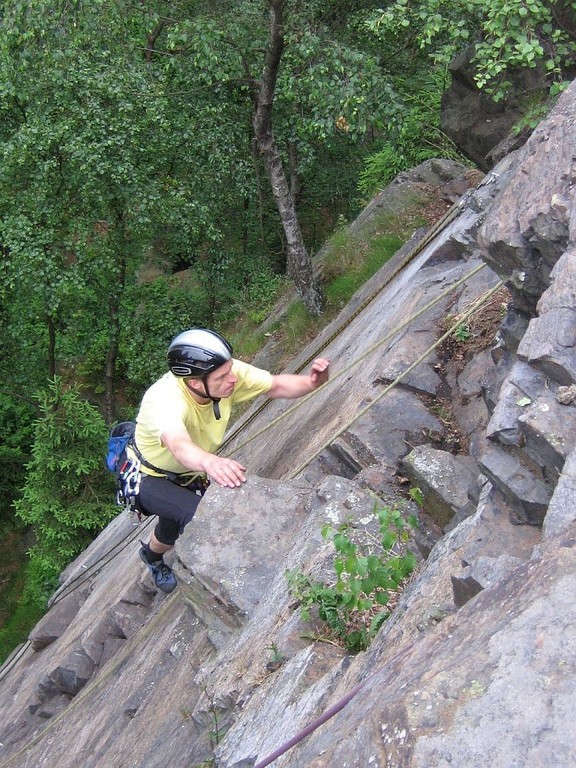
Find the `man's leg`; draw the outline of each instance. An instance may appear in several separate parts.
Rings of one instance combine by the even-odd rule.
[[[156,554],[162,555],[169,551],[173,548],[173,543],[172,545],[164,544],[157,539],[155,533],[153,532],[150,537],[148,545],[151,551]]]
[[[170,550],[187,523],[192,519],[201,497],[184,487],[178,486],[165,478],[143,477],[138,501],[147,515],[158,515],[158,522],[147,544],[142,543],[140,557],[145,562],[153,576],[157,587],[163,591],[170,592],[176,587],[176,580],[170,568],[163,562],[163,555]]]

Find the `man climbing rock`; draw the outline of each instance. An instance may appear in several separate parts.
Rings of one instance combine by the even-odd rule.
[[[329,361],[323,358],[314,359],[309,374],[273,374],[233,358],[230,343],[213,330],[194,328],[180,333],[170,344],[167,355],[169,371],[151,386],[144,395],[136,420],[135,445],[127,452],[139,460],[142,474],[137,502],[144,515],[157,515],[158,522],[147,544],[142,543],[140,557],[148,567],[158,588],[167,593],[176,588],[176,578],[162,556],[174,546],[175,541],[193,517],[202,496],[212,481],[229,488],[238,487],[246,481],[246,468],[234,459],[218,456],[215,452],[222,443],[233,405],[265,394],[270,398],[296,398],[306,395],[324,384],[329,378]]]

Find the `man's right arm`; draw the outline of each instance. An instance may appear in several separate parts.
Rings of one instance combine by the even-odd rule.
[[[192,441],[186,429],[182,427],[181,429],[172,428],[162,433],[161,438],[162,442],[174,456],[180,464],[189,470],[203,472],[212,480],[224,487],[238,487],[246,480],[245,467],[235,460],[218,456],[203,449]]]

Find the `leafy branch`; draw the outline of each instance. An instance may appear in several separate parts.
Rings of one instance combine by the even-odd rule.
[[[332,542],[336,553],[333,562],[335,580],[329,584],[314,580],[300,571],[287,571],[286,575],[291,593],[299,602],[302,619],[310,622],[312,607],[317,608],[319,618],[327,624],[333,636],[337,637],[348,651],[355,652],[366,649],[381,625],[390,615],[396,598],[416,565],[416,557],[408,548],[410,529],[417,526],[417,519],[412,515],[405,519],[399,509],[386,506],[375,510],[379,525],[379,539],[377,548],[370,546],[367,538],[363,541],[354,541],[352,537],[353,526],[348,522],[334,528],[328,524],[322,530],[323,537]]]

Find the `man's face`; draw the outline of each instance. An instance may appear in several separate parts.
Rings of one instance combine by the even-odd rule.
[[[230,360],[208,375],[208,389],[212,397],[219,398],[226,398],[231,396],[234,390],[237,378],[232,372],[232,360]]]

